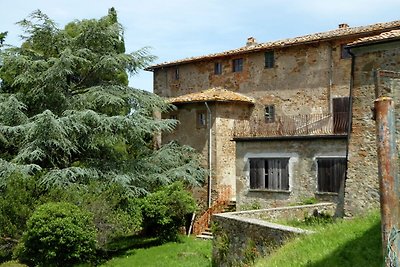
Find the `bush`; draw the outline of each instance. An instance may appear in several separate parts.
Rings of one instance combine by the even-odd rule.
[[[314,210],[313,214],[309,216],[305,216],[304,221],[305,224],[309,226],[316,225],[324,225],[334,223],[335,219],[333,216],[327,213],[323,212],[318,212],[318,210]]]
[[[92,213],[94,224],[97,230],[97,243],[100,248],[107,249],[108,244],[114,240],[126,236],[137,234],[141,229],[142,219],[140,205],[135,198],[130,198],[124,194],[122,187],[116,184],[110,184],[106,185],[98,182],[92,182],[86,186],[74,186],[61,190],[53,190],[48,195],[48,201],[66,202],[74,204]]]
[[[35,185],[34,177],[22,177],[22,175],[17,174],[13,174],[0,189],[0,262],[11,259],[13,249],[22,235],[26,228],[26,222],[32,214],[37,202],[38,189]]]
[[[5,262],[1,264],[0,263],[0,267],[28,267],[27,265],[19,263],[20,262],[14,261],[9,261]]]
[[[34,266],[69,266],[83,262],[88,262],[93,259],[96,251],[96,243],[95,239],[96,235],[95,229],[92,220],[91,214],[82,210],[73,204],[60,202],[61,203],[49,203],[39,206],[27,222],[27,230],[23,235],[20,243],[15,252],[16,257],[22,261]]]
[[[179,228],[185,225],[185,215],[195,212],[196,205],[194,200],[190,193],[185,190],[182,183],[176,182],[168,186],[161,188],[160,190],[150,194],[144,198],[142,203],[143,225],[144,230],[147,235],[159,237],[161,241],[174,241],[178,240]]]

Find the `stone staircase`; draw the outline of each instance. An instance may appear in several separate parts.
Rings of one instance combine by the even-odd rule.
[[[198,235],[197,234],[196,238],[201,239],[211,240],[213,239],[213,235],[211,229],[212,228],[207,227],[209,228],[207,228]]]

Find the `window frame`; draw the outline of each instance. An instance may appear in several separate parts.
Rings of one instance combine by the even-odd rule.
[[[196,127],[199,128],[207,128],[208,119],[207,112],[204,110],[200,110],[196,111]],[[205,116],[202,118],[200,117]]]
[[[346,173],[347,169],[347,161],[346,157],[342,156],[328,156],[326,157],[318,157],[315,159],[316,163],[316,172],[317,192],[323,194],[338,194],[342,183],[345,178]],[[335,165],[330,166],[329,169],[330,172],[335,171],[338,173],[336,175],[331,173],[327,175],[326,166],[319,166],[324,161],[329,161],[339,161],[334,164],[342,164],[342,166],[337,167],[337,170],[332,170]],[[326,185],[321,184],[322,179],[327,180],[326,176],[330,177],[335,176],[332,181],[326,181],[322,182]],[[320,177],[323,167],[325,170],[325,177]]]
[[[177,66],[174,70],[174,76],[175,80],[179,80],[180,78],[179,68]]]
[[[243,70],[244,63],[244,59],[242,58],[236,58],[232,60],[232,71],[235,72],[242,72]]]
[[[214,65],[214,75],[221,75],[222,73],[222,63],[220,62],[215,62]]]
[[[351,57],[351,55],[347,49],[345,49],[346,45],[347,44],[341,44],[340,47],[340,58],[343,59],[350,59]]]
[[[274,123],[275,121],[276,114],[275,110],[275,105],[273,104],[269,105],[266,105],[264,108],[264,118],[266,123]]]
[[[269,50],[264,53],[264,68],[267,69],[274,68],[275,66],[275,54],[274,50]]]
[[[281,192],[290,192],[290,157],[253,157],[248,159],[249,169],[249,186],[250,190],[259,190]],[[273,173],[277,171],[280,173]],[[275,168],[280,167],[277,169]]]

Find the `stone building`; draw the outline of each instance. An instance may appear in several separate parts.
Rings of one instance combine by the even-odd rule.
[[[162,142],[173,140],[192,146],[204,155],[205,165],[210,170],[208,184],[198,195],[212,205],[222,190],[229,189],[231,199],[236,201],[239,209],[255,205],[263,207],[280,206],[313,198],[337,202],[339,214],[345,210],[351,212],[361,210],[377,200],[376,185],[364,179],[376,179],[376,166],[373,151],[374,133],[364,135],[362,126],[374,127],[369,119],[371,112],[364,106],[355,102],[353,113],[350,83],[353,60],[345,46],[362,38],[369,37],[400,28],[400,20],[360,27],[350,27],[346,24],[340,24],[339,28],[331,31],[260,44],[253,38],[248,38],[245,46],[234,50],[154,65],[147,69],[154,72],[154,93],[167,98],[178,109],[162,116],[179,120],[180,124],[175,131],[162,136]],[[354,126],[352,135],[350,124],[353,115]],[[364,140],[368,138],[368,147],[364,148]],[[376,66],[366,63],[371,70]]]
[[[394,99],[397,112],[399,106],[400,82],[400,30],[393,30],[374,36],[362,38],[348,45],[349,50],[353,57],[352,81],[351,95],[352,101],[352,130],[349,137],[349,144],[348,169],[345,190],[344,205],[346,214],[350,215],[357,214],[374,207],[379,207],[379,187],[377,161],[375,123],[373,119],[373,114],[374,100],[382,96],[388,96]],[[397,114],[396,123],[400,119]],[[399,125],[396,126],[398,133]],[[396,140],[400,140],[398,135]]]

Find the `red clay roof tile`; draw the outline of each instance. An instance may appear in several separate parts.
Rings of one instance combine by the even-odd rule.
[[[222,102],[241,102],[250,103],[250,104],[254,103],[254,99],[251,98],[242,94],[231,91],[222,88],[216,87],[218,88],[213,88],[209,89],[199,92],[192,93],[168,99],[168,102],[174,104],[182,103],[203,102],[211,102],[215,101]]]
[[[344,27],[325,32],[307,35],[299,37],[285,39],[276,41],[257,44],[249,46],[245,46],[240,48],[212,54],[187,58],[174,61],[161,63],[149,67],[145,70],[151,71],[155,69],[187,63],[204,60],[227,56],[248,53],[258,51],[303,44],[312,43],[322,41],[348,37],[349,36],[354,36],[366,33],[378,33],[385,30],[391,30],[400,28],[400,20],[395,21],[384,23],[379,23],[367,26],[353,27]]]

